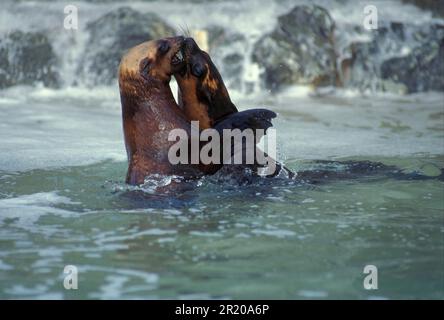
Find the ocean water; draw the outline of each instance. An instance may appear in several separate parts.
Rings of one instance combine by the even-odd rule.
[[[240,52],[245,52],[241,85],[228,88],[235,104],[241,109],[265,107],[279,113],[273,123],[277,131],[279,160],[296,172],[324,168],[337,172],[344,171],[346,161],[374,161],[398,168],[398,173],[359,174],[318,184],[303,183],[298,180],[262,179],[248,185],[238,185],[229,180],[207,177],[172,194],[153,193],[151,189],[130,188],[123,183],[127,167],[117,85],[106,87],[88,87],[76,73],[88,40],[85,25],[123,4],[114,1],[79,1],[79,32],[62,31],[64,1],[5,1],[0,10],[0,35],[15,29],[46,32],[60,60],[59,70],[63,81],[60,89],[19,86],[0,91],[0,299],[325,299],[442,299],[444,295],[444,182],[439,177],[444,167],[444,94],[433,92],[405,96],[326,88],[316,91],[303,87],[293,87],[275,96],[259,88],[258,67],[248,59],[258,38],[274,28],[276,17],[289,11],[294,5],[313,2],[277,0],[259,6],[257,0],[239,1],[192,1],[188,2],[130,1],[125,4],[143,12],[156,11],[177,29],[201,30],[216,24],[246,37]],[[335,21],[339,50],[348,45],[358,35],[347,31],[362,23],[362,8],[368,1],[318,1],[314,2],[327,8]],[[377,2],[381,22],[394,21],[411,24],[443,23],[443,19],[432,17],[432,13],[393,0]],[[64,289],[64,267],[72,264],[78,268],[78,290]],[[378,271],[378,290],[366,290],[364,267],[374,265]],[[225,78],[224,66],[215,61]],[[337,161],[327,165],[316,160]],[[407,42],[406,52],[414,45]]]
[[[318,184],[306,184],[285,179],[263,180],[243,187],[209,177],[175,194],[155,194],[127,188],[123,182],[126,170],[126,156],[123,142],[118,94],[111,88],[99,88],[93,92],[76,89],[51,90],[40,88],[17,87],[3,92],[0,99],[0,136],[0,298],[63,299],[184,299],[188,298],[247,299],[277,299],[343,298],[360,299],[442,298],[444,293],[444,182],[436,178],[444,167],[444,111],[442,93],[429,93],[402,97],[382,95],[363,97],[344,91],[308,95],[300,90],[289,91],[278,96],[246,96],[234,98],[240,109],[267,106],[280,114],[274,123],[279,141],[279,158],[294,170],[313,170],[320,165],[313,160],[370,160],[396,166],[406,174],[416,172],[429,179],[399,179],[389,175],[361,176]],[[78,269],[78,290],[66,290],[63,285],[65,265],[75,265]],[[375,265],[378,269],[378,290],[366,290],[363,285],[365,265]]]

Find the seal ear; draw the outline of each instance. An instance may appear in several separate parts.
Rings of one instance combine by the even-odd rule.
[[[151,64],[151,59],[147,58],[145,58],[141,60],[139,64],[139,72],[142,77],[146,80],[149,80],[150,76]]]

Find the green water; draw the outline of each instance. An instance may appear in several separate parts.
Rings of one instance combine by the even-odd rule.
[[[274,125],[277,131],[280,158],[294,171],[313,170],[321,166],[313,160],[375,160],[402,170],[401,176],[389,172],[370,175],[358,174],[348,178],[311,185],[289,180],[265,179],[243,186],[209,177],[174,194],[155,194],[128,189],[123,182],[126,166],[118,91],[111,89],[89,92],[73,89],[56,91],[15,89],[0,95],[0,287],[0,299],[71,299],[143,298],[152,299],[178,298],[289,299],[380,299],[423,298],[443,299],[444,295],[444,182],[436,178],[444,167],[444,114],[443,95],[431,93],[401,97],[349,97],[340,95],[301,97],[284,95],[236,99],[237,105],[241,108],[265,106],[279,113]],[[63,286],[65,265],[75,265],[78,270],[78,290],[66,290]],[[363,269],[367,265],[375,265],[378,271],[378,290],[365,290]],[[421,174],[427,179],[404,179],[414,172]],[[344,170],[344,166],[336,164],[328,170]]]
[[[227,298],[244,299],[346,298],[371,299],[428,298],[441,299],[444,292],[444,269],[443,182],[438,180],[414,181],[372,177],[312,186],[285,180],[263,185],[233,186],[204,181],[201,185],[174,198],[149,195],[142,201],[126,196],[121,181],[127,163],[107,161],[99,164],[51,170],[37,170],[16,174],[1,174],[2,196],[0,203],[3,214],[1,229],[0,268],[1,298],[161,298]],[[405,168],[444,167],[444,157],[403,159],[384,159],[386,163],[403,163]],[[79,271],[78,290],[63,289],[63,269],[65,265],[76,265]],[[378,267],[378,290],[365,290],[363,269],[368,263]],[[21,205],[25,210],[8,216],[8,212],[16,211]],[[298,163],[289,163],[295,169]]]

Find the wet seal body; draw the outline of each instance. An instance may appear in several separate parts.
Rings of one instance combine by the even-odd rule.
[[[241,129],[239,130],[251,129],[255,132],[263,130],[265,133],[268,128],[272,126],[271,119],[275,118],[276,114],[272,111],[265,109],[252,109],[239,112],[231,99],[219,72],[208,54],[200,49],[196,43],[191,37],[184,40],[184,50],[186,67],[173,74],[179,84],[179,104],[189,121],[199,121],[201,129],[213,128],[220,132],[225,129]],[[248,146],[246,144],[244,149],[254,147],[256,155],[261,153],[263,157],[267,158],[269,162],[273,162],[276,169],[270,176],[274,176],[280,173],[284,172],[286,176],[291,178],[295,175],[289,170],[264,153],[255,146]],[[254,165],[242,165],[235,168],[236,171],[241,171],[243,167],[247,167],[256,172],[258,168],[263,166],[255,161]],[[206,167],[207,170],[212,169],[213,173],[222,168],[221,164],[220,166]],[[255,136],[256,141],[260,140],[261,136]]]
[[[173,142],[168,142],[168,135],[171,130],[181,128],[189,132],[190,125],[184,114],[175,101],[169,86],[171,75],[183,67],[182,49],[183,37],[172,37],[143,43],[133,48],[122,58],[119,68],[119,84],[122,109],[123,127],[125,143],[128,159],[128,167],[126,182],[133,185],[142,184],[147,176],[154,174],[171,175],[179,175],[183,177],[192,177],[199,176],[199,169],[189,165],[172,165],[168,160],[168,151]]]
[[[172,129],[184,129],[188,134],[192,131],[190,121],[197,120],[201,122],[201,129],[213,128],[220,132],[224,129],[268,129],[271,125],[271,119],[276,116],[274,112],[264,109],[255,109],[239,112],[231,101],[222,79],[209,56],[198,48],[194,41],[180,37],[175,37],[146,42],[134,47],[123,57],[119,69],[119,83],[121,99],[124,136],[128,159],[128,170],[125,182],[134,185],[145,183],[145,178],[154,175],[173,175],[185,178],[198,178],[205,174],[211,174],[218,171],[224,174],[241,173],[245,166],[231,165],[172,164],[168,158],[169,149],[176,142],[167,140]],[[319,183],[337,179],[355,178],[363,174],[375,175],[375,170],[366,170],[375,166],[371,163],[358,163],[349,163],[350,170],[335,173],[335,169],[302,172],[298,172],[298,179],[310,183]],[[378,165],[376,172],[399,179],[435,179],[444,180],[444,171],[437,177],[426,177],[420,174],[404,174],[398,170]],[[180,108],[176,103],[168,83],[174,73],[181,90],[179,94]],[[284,172],[286,177],[295,177],[292,172],[278,164],[277,173]]]
[[[271,119],[277,115],[267,109],[255,109],[239,112],[231,100],[226,89],[221,76],[212,62],[210,56],[199,48],[193,39],[189,38],[184,41],[186,68],[174,74],[179,86],[179,103],[188,119],[197,120],[220,131],[226,128],[232,129],[237,128],[243,130],[247,128],[261,128],[266,129],[271,126]],[[342,180],[352,180],[366,177],[402,180],[426,180],[433,179],[444,181],[444,169],[438,168],[440,173],[436,176],[427,176],[417,172],[405,173],[399,168],[381,163],[368,161],[333,161],[320,160],[313,162],[321,168],[303,171],[299,171],[295,174],[281,164],[276,163],[276,175],[296,179],[302,183],[319,184]],[[224,174],[234,173],[241,175],[243,167],[236,166],[226,166],[216,168]]]

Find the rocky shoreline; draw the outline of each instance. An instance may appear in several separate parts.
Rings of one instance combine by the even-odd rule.
[[[229,87],[242,86],[246,60],[257,65],[259,72],[259,87],[275,93],[291,85],[307,85],[315,88],[328,86],[354,88],[367,92],[381,91],[405,94],[428,91],[444,91],[444,25],[431,23],[426,25],[409,24],[392,21],[381,21],[378,30],[366,30],[360,25],[351,25],[349,30],[338,30],[332,17],[326,8],[314,5],[298,5],[276,19],[274,29],[260,37],[254,44],[250,54],[245,48],[246,36],[216,25],[207,28],[209,52],[219,67]],[[143,13],[128,7],[120,7],[87,24],[88,40],[75,71],[86,86],[115,84],[119,60],[125,50],[143,41],[183,33],[168,24],[156,13]],[[48,87],[57,88],[66,84],[58,67],[63,57],[57,56],[49,38],[42,32],[24,32],[16,30],[0,36],[0,89],[22,84],[29,85],[40,83]],[[356,39],[348,43],[343,41],[344,33],[354,34]]]

